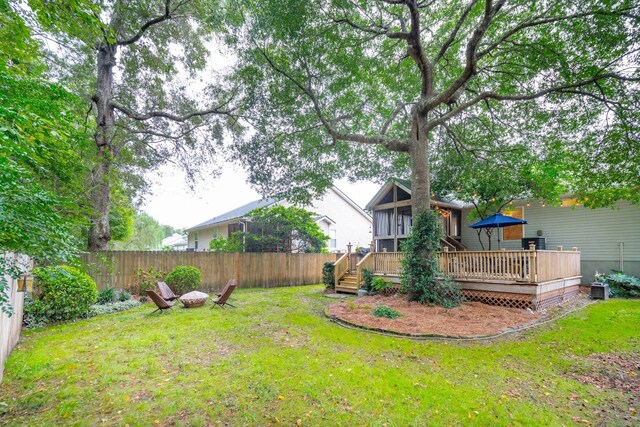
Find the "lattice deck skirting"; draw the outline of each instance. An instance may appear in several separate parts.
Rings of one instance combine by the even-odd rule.
[[[488,291],[472,290],[462,290],[461,292],[463,297],[467,300],[481,302],[485,304],[492,305],[514,308],[523,309],[531,308],[532,310],[535,309],[535,305],[534,300],[535,296],[511,293],[505,293]]]
[[[468,300],[481,302],[486,304],[513,308],[539,310],[545,309],[561,303],[566,300],[575,296],[579,293],[579,286],[575,285],[538,295],[530,295],[487,291],[471,290],[462,290],[462,295]]]

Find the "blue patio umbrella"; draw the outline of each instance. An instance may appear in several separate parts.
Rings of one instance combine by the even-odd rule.
[[[482,228],[498,228],[498,245],[500,250],[500,228],[518,225],[523,224],[527,224],[527,221],[502,214],[503,213],[498,213],[490,217],[484,219],[476,223],[471,225],[471,228],[477,229]]]

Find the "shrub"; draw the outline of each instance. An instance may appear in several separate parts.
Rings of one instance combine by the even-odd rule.
[[[155,269],[154,267],[150,267],[148,270],[138,269],[134,272],[136,279],[134,286],[134,291],[139,295],[144,295],[146,290],[156,289],[155,288],[158,281],[162,281],[166,273]]]
[[[132,294],[129,292],[123,289],[121,289],[117,294],[116,299],[117,301],[122,302],[127,301],[132,299]]]
[[[599,275],[595,278],[608,284],[610,291],[610,295],[613,297],[628,298],[640,297],[640,279],[636,277],[625,274],[621,272],[617,272],[607,275]]]
[[[141,302],[130,299],[132,300],[119,301],[111,303],[103,304],[98,304],[90,306],[90,311],[89,315],[92,316],[107,314],[118,312],[134,308],[141,305]]]
[[[96,302],[98,293],[95,282],[85,273],[76,268],[68,266],[52,266],[33,269],[33,275],[37,280],[36,284],[38,291],[37,299],[41,301],[48,321],[63,321],[86,317],[89,311],[89,306]]]
[[[200,270],[192,266],[176,266],[173,271],[166,276],[165,281],[172,289],[177,294],[183,294],[198,289],[201,283],[201,274]]]
[[[334,262],[328,261],[330,262],[325,262],[322,270],[323,282],[324,283],[326,287],[334,287],[335,283],[334,275],[335,265],[334,267]]]
[[[26,293],[25,296],[23,310],[23,324],[25,328],[36,328],[45,326],[50,321],[47,315],[46,307],[41,300],[34,300],[31,293]]]
[[[115,289],[110,287],[102,291],[99,291],[96,303],[99,304],[105,304],[113,302],[116,300],[116,296]]]
[[[402,264],[402,270],[401,281],[404,291],[408,293],[409,300],[419,302],[423,304],[434,304],[446,307],[453,307],[458,306],[462,299],[460,291],[450,279],[442,277],[439,267],[439,263],[437,255],[440,247],[441,227],[434,211],[422,211],[416,216],[411,233],[403,244],[402,249],[404,253]]]
[[[390,286],[390,282],[385,281],[382,277],[375,277],[371,280],[370,289],[370,290],[376,292],[380,292],[384,290]]]
[[[373,270],[369,268],[363,268],[362,271],[362,287],[364,290],[371,291],[372,289],[372,282],[374,277],[373,274]]]
[[[401,317],[401,314],[396,310],[390,307],[381,305],[382,306],[378,306],[373,309],[372,314],[377,317],[381,317],[393,319],[400,317]]]

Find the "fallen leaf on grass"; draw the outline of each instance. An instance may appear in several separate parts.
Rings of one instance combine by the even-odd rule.
[[[302,420],[300,419],[299,418],[296,422],[297,425],[300,426],[302,425]]]

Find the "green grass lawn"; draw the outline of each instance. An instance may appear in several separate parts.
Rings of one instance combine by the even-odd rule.
[[[0,424],[49,426],[64,425],[295,425],[326,426],[520,425],[632,424],[639,421],[632,409],[634,397],[614,389],[581,383],[577,378],[603,374],[598,357],[607,352],[638,360],[640,356],[640,301],[611,300],[588,307],[554,323],[509,338],[486,342],[413,341],[344,329],[330,322],[322,313],[325,306],[336,301],[323,297],[319,286],[238,291],[233,295],[237,309],[176,309],[165,315],[146,316],[153,308],[148,305],[122,313],[26,332],[8,361],[0,391]]]

